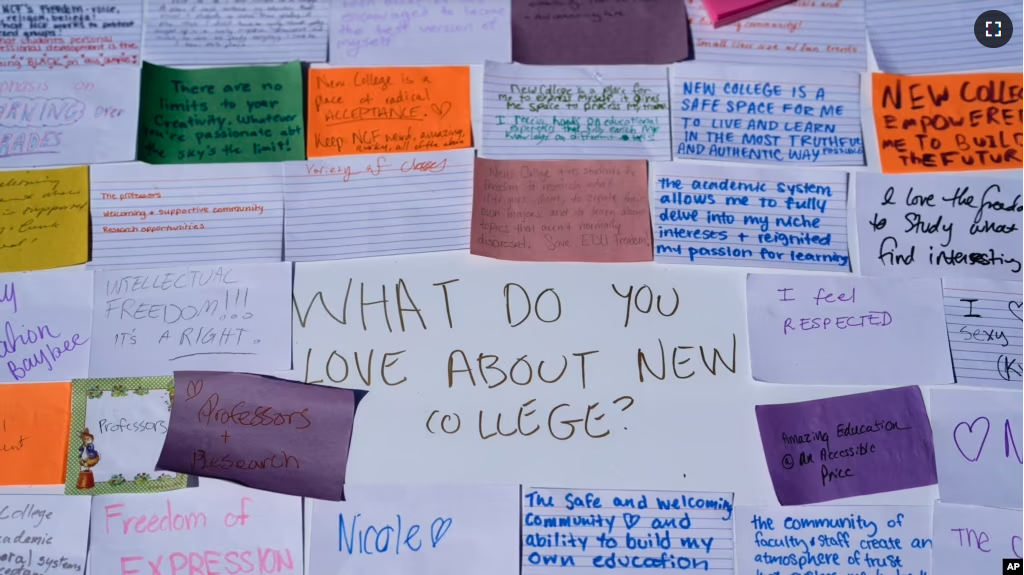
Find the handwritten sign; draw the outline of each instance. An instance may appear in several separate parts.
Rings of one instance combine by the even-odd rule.
[[[308,142],[309,158],[356,154],[434,151],[471,147],[470,87],[468,67],[427,67],[429,68],[310,69],[308,83]]]
[[[1021,390],[1024,367],[1024,329],[1022,325],[1022,305],[1024,297],[1020,283],[961,279],[943,279],[943,296],[948,337],[957,384],[963,385]]]
[[[89,567],[92,574],[109,573],[141,575],[159,567],[162,573],[183,575],[189,569],[204,573],[227,573],[231,571],[287,575],[303,574],[302,517],[302,499],[256,490],[252,490],[208,480],[198,488],[160,494],[132,495],[113,495],[93,498],[89,541],[90,551]]]
[[[88,210],[89,206],[88,167],[4,172],[0,175],[0,266],[0,272],[40,270],[84,263],[88,258]]]
[[[93,377],[114,377],[155,375],[185,369],[247,370],[268,372],[290,368],[289,331],[291,279],[291,265],[287,263],[201,266],[96,272],[93,311],[93,344],[90,372]]]
[[[475,172],[471,253],[501,259],[523,261],[560,261],[623,262],[651,260],[650,219],[645,203],[646,164],[636,160],[604,161],[504,161],[477,158]]]
[[[747,308],[753,378],[758,381],[814,385],[920,385],[953,383],[953,374],[949,363],[934,358],[949,358],[939,280],[907,280],[852,277],[749,274],[747,278]],[[851,354],[871,361],[850,361]]]
[[[3,15],[4,40],[0,47],[0,72],[24,72],[30,70],[41,70],[117,66],[138,66],[142,36],[142,3],[137,0],[105,0],[101,2],[86,0],[72,0],[53,4],[0,2],[0,11]]]
[[[940,496],[943,502],[1020,509],[1024,503],[1021,492],[1024,439],[1022,435],[1022,392],[985,391],[977,390],[969,392],[950,389],[933,389],[930,393],[930,415],[935,438],[935,453],[938,472]]]
[[[518,558],[519,486],[479,485],[451,486],[386,486],[346,485],[346,502],[334,502],[316,500],[312,502],[312,526],[308,562],[310,575],[374,575],[382,573],[431,573],[451,575],[519,575]],[[376,539],[373,533],[392,534]]]
[[[177,371],[175,375],[175,393],[168,436],[158,462],[158,467],[195,475],[230,480],[252,488],[335,501],[342,499],[349,445],[358,401],[353,391],[327,387],[305,385],[258,375],[222,372]]]
[[[189,70],[167,68],[144,63],[142,70],[142,89],[138,147],[138,160],[153,164],[275,162],[305,158],[303,123],[301,68],[298,61],[283,65]]]
[[[398,10],[387,0],[362,0],[335,5],[331,15],[332,47],[330,51],[330,65],[335,66],[445,65],[483,64],[487,60],[510,61],[512,47],[510,17],[510,0],[457,0],[437,4],[419,3],[414,9]]]
[[[733,573],[733,497],[731,493],[715,493],[620,490],[555,489],[524,486],[522,498],[522,575],[547,575],[605,568],[641,572],[645,569],[694,570]]]
[[[561,3],[512,0],[512,61],[538,65],[593,65],[666,64],[687,59],[689,52],[688,29],[683,2],[663,2],[659,0],[638,0],[610,3]]]
[[[962,575],[968,573],[1002,572],[1004,559],[1021,558],[1024,553],[1024,544],[1022,538],[1022,511],[975,506],[951,504],[937,501],[934,503],[933,520],[934,546],[932,561],[934,575]]]
[[[756,406],[755,410],[764,453],[777,497],[781,505],[799,505],[931,485],[937,482],[932,433],[920,388],[911,386],[795,403]]]
[[[872,76],[873,107],[882,171],[888,173],[932,172],[1021,169],[1024,156],[1022,134],[1024,107],[1024,86],[1020,74],[1006,73],[987,73],[909,77],[877,73]]]
[[[846,173],[805,170],[771,170],[709,166],[660,162],[650,164],[650,210],[654,227],[655,261],[661,263],[686,263],[716,265],[748,265],[760,267],[803,269],[817,271],[851,271],[847,239],[847,177]]]
[[[844,166],[864,164],[863,140],[861,135],[859,76],[853,72],[810,69],[755,67],[723,67],[712,64],[682,63],[671,67],[673,92],[672,123],[676,158],[775,164],[806,164]]]
[[[75,498],[47,495],[2,495],[0,500],[0,556],[4,557],[5,567],[12,573],[44,573],[58,575],[85,575],[86,564],[90,506],[89,498]]]
[[[868,573],[876,575],[928,574],[931,570],[932,526],[930,506],[813,506],[809,507],[737,507],[736,512],[736,547],[738,572],[751,575],[770,575],[807,572]]]
[[[963,277],[1014,280],[1021,279],[1021,263],[1024,259],[1024,236],[1021,231],[1022,195],[1024,188],[1019,180],[955,174],[947,175],[888,175],[864,173],[857,176],[857,221],[862,273],[872,275],[927,277]]]
[[[65,467],[64,456],[67,446],[70,415],[71,383],[48,383],[46,384],[0,385],[0,481],[0,485],[54,485],[63,483]],[[3,525],[4,514],[0,512],[0,530]]]
[[[47,71],[24,71],[16,73],[17,80],[0,80],[0,168],[9,168],[131,161],[135,158],[135,142],[139,111],[138,95],[139,71],[136,67],[115,67],[99,69],[69,69],[55,75]]]
[[[669,96],[665,66],[618,66],[613,68],[529,66],[488,62],[484,70],[482,155],[495,159],[563,159],[592,160],[635,159],[670,160]]]

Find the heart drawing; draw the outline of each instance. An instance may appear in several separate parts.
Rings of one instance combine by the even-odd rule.
[[[954,429],[953,436],[955,444],[962,455],[967,461],[975,462],[979,459],[986,440],[990,430],[990,422],[987,417],[979,417],[969,424],[966,422],[959,423]],[[984,422],[984,432],[977,444],[976,449],[967,449],[974,454],[973,458],[966,453],[961,443],[961,437],[968,443],[975,440],[976,436],[974,427],[980,422]],[[966,429],[965,434],[960,434],[962,427]],[[979,425],[979,432],[982,427]]]
[[[445,102],[440,105],[436,104],[431,104],[431,108],[439,117],[443,119],[450,111],[452,107],[452,102]]]
[[[628,513],[623,513],[623,518],[625,525],[627,529],[631,529],[637,525],[641,519],[641,515],[632,514],[627,512]]]
[[[201,394],[204,386],[203,380],[198,380],[196,381],[189,381],[186,388],[186,401],[190,400],[196,397]]]
[[[444,518],[438,517],[432,522],[430,532],[431,530],[431,539],[432,545],[435,549],[448,531],[452,523],[452,518]]]
[[[1022,302],[1014,301],[1009,301],[1007,306],[1010,313],[1020,321],[1022,321],[1021,310],[1022,306]]]

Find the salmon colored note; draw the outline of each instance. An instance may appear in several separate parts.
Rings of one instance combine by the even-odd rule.
[[[1021,169],[1024,155],[1024,138],[1021,133],[1024,122],[1024,83],[1019,73],[988,73],[922,76],[905,76],[875,73],[873,77],[873,108],[883,173],[900,173]]]
[[[0,385],[0,485],[52,485],[64,483],[64,478],[71,413],[71,383],[47,383],[43,384],[20,384]]]
[[[307,152],[309,158],[357,154],[431,151],[471,147],[470,75],[468,67],[417,67],[413,68],[360,68],[310,69],[308,83],[308,131]]]
[[[516,261],[577,262],[629,262],[652,261],[652,237],[647,189],[646,161],[640,160],[594,161],[586,160],[541,161],[495,160],[477,158],[474,173],[474,190],[471,235],[471,254]]]
[[[89,180],[87,166],[73,168],[9,171],[0,173],[0,272],[34,271],[84,263],[88,257]]]

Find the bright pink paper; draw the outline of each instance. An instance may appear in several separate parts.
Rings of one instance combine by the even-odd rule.
[[[704,0],[705,9],[710,17],[715,28],[721,27],[750,17],[774,8],[790,3],[796,0]]]

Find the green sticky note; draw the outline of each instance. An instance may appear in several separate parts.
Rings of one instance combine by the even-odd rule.
[[[256,66],[183,70],[144,63],[142,70],[142,90],[138,142],[138,160],[153,164],[272,162],[305,159],[302,80],[300,63],[293,62],[278,66]]]

